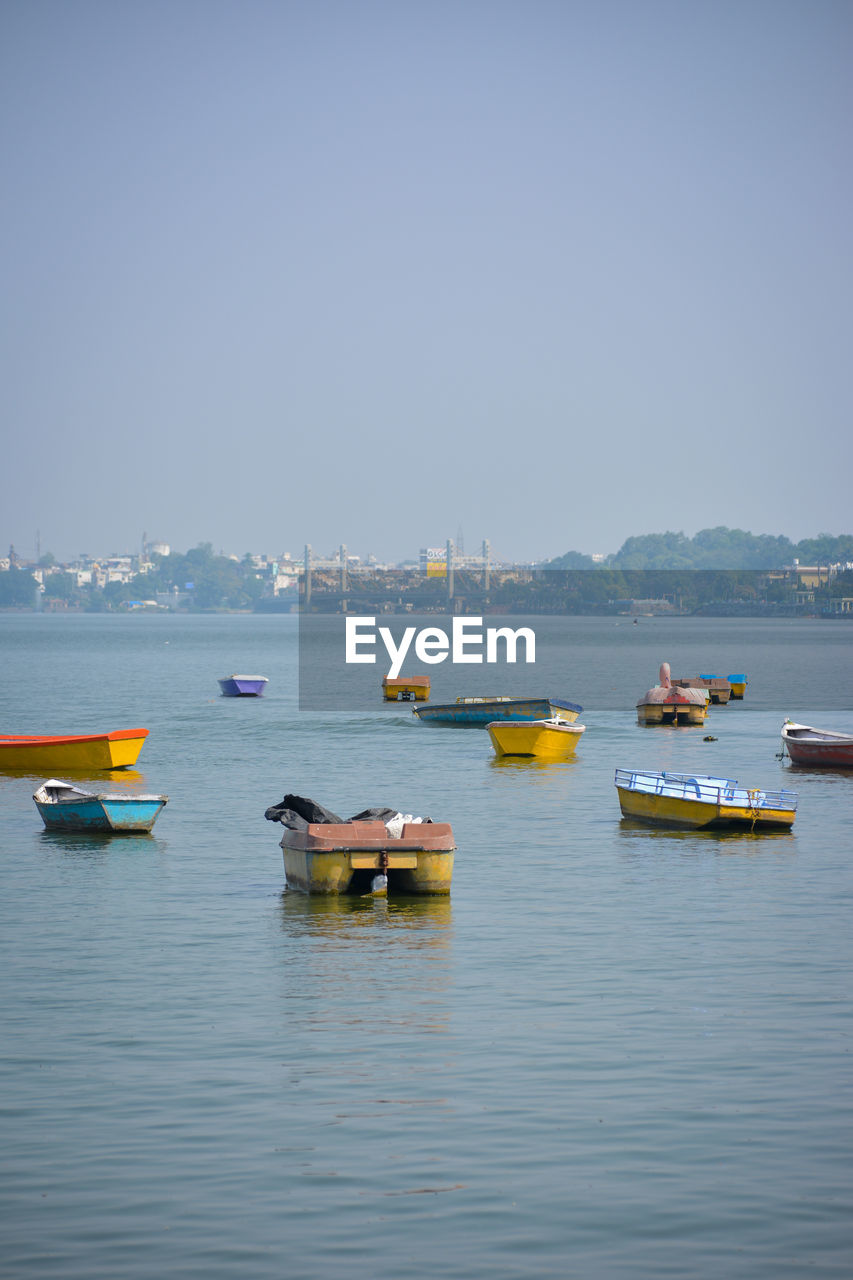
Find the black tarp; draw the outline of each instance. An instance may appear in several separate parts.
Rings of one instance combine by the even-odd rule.
[[[356,821],[388,821],[398,815],[398,810],[382,807],[368,808],[346,820],[310,799],[292,794],[286,794],[278,805],[271,806],[266,810],[264,815],[267,820],[279,822],[292,829],[305,830],[310,823],[321,823],[338,824]]]

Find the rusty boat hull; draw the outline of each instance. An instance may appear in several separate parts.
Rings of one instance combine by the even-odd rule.
[[[446,894],[450,892],[456,847],[451,826],[447,823],[413,822],[404,824],[399,837],[392,837],[382,821],[351,822],[340,823],[309,823],[304,831],[286,828],[281,841],[286,879],[289,886],[302,892],[326,894],[367,893],[373,876],[387,875],[389,892],[407,894]]]

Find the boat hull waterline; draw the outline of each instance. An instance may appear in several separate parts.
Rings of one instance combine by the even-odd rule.
[[[736,780],[702,775],[692,775],[616,768],[615,783],[623,816],[658,825],[692,829],[736,827],[749,828],[790,828],[796,819],[797,794],[788,790],[774,791],[740,786]]]
[[[100,771],[125,768],[135,765],[148,732],[147,728],[136,728],[89,735],[0,735],[0,769],[31,770],[43,773],[50,771]]]

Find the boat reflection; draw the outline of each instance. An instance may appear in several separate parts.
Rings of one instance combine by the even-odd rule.
[[[83,831],[43,830],[38,837],[44,848],[56,848],[69,853],[103,853],[115,844],[123,850],[145,852],[149,852],[162,846],[163,842],[150,832]]]
[[[30,768],[15,768],[3,767],[0,763],[0,775],[5,778],[29,779],[38,785],[48,777],[54,776],[70,780],[76,783],[90,782],[93,788],[104,789],[105,782],[113,782],[121,784],[142,784],[147,787],[146,775],[134,768],[121,768],[98,771],[94,771],[90,768],[84,769],[62,768],[51,773],[45,770],[35,772]]]
[[[582,762],[578,757],[562,759],[548,759],[524,756],[494,755],[489,759],[490,768],[495,769],[515,770],[523,772],[526,776],[559,773],[564,774],[582,766]]]
[[[730,828],[696,828],[688,829],[651,825],[644,821],[622,816],[619,823],[619,838],[635,843],[664,840],[671,848],[673,843],[686,846],[683,851],[688,852],[691,848],[698,852],[711,851],[721,855],[746,853],[753,855],[766,845],[775,853],[792,852],[796,849],[796,837],[790,828],[764,828],[757,830]]]
[[[452,1025],[447,995],[452,967],[448,955],[453,936],[450,898],[443,896],[354,898],[343,895],[307,895],[288,888],[282,893],[280,907],[284,949],[282,969],[283,997],[288,1003],[291,1030],[295,1020],[312,1034],[319,1028],[340,1030],[352,1050],[356,1036],[366,1036],[369,1041],[412,1028],[431,1034],[446,1034]]]
[[[324,894],[308,894],[286,887],[281,896],[281,914],[282,926],[286,933],[349,942],[360,934],[392,931],[401,942],[408,946],[429,947],[446,944],[452,929],[452,914],[451,901],[449,895],[420,895],[384,897]]]

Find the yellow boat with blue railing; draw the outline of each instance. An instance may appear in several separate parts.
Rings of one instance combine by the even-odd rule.
[[[729,827],[791,827],[796,816],[797,794],[791,791],[741,787],[736,780],[720,777],[616,768],[615,781],[623,816],[657,824],[684,828]]]

